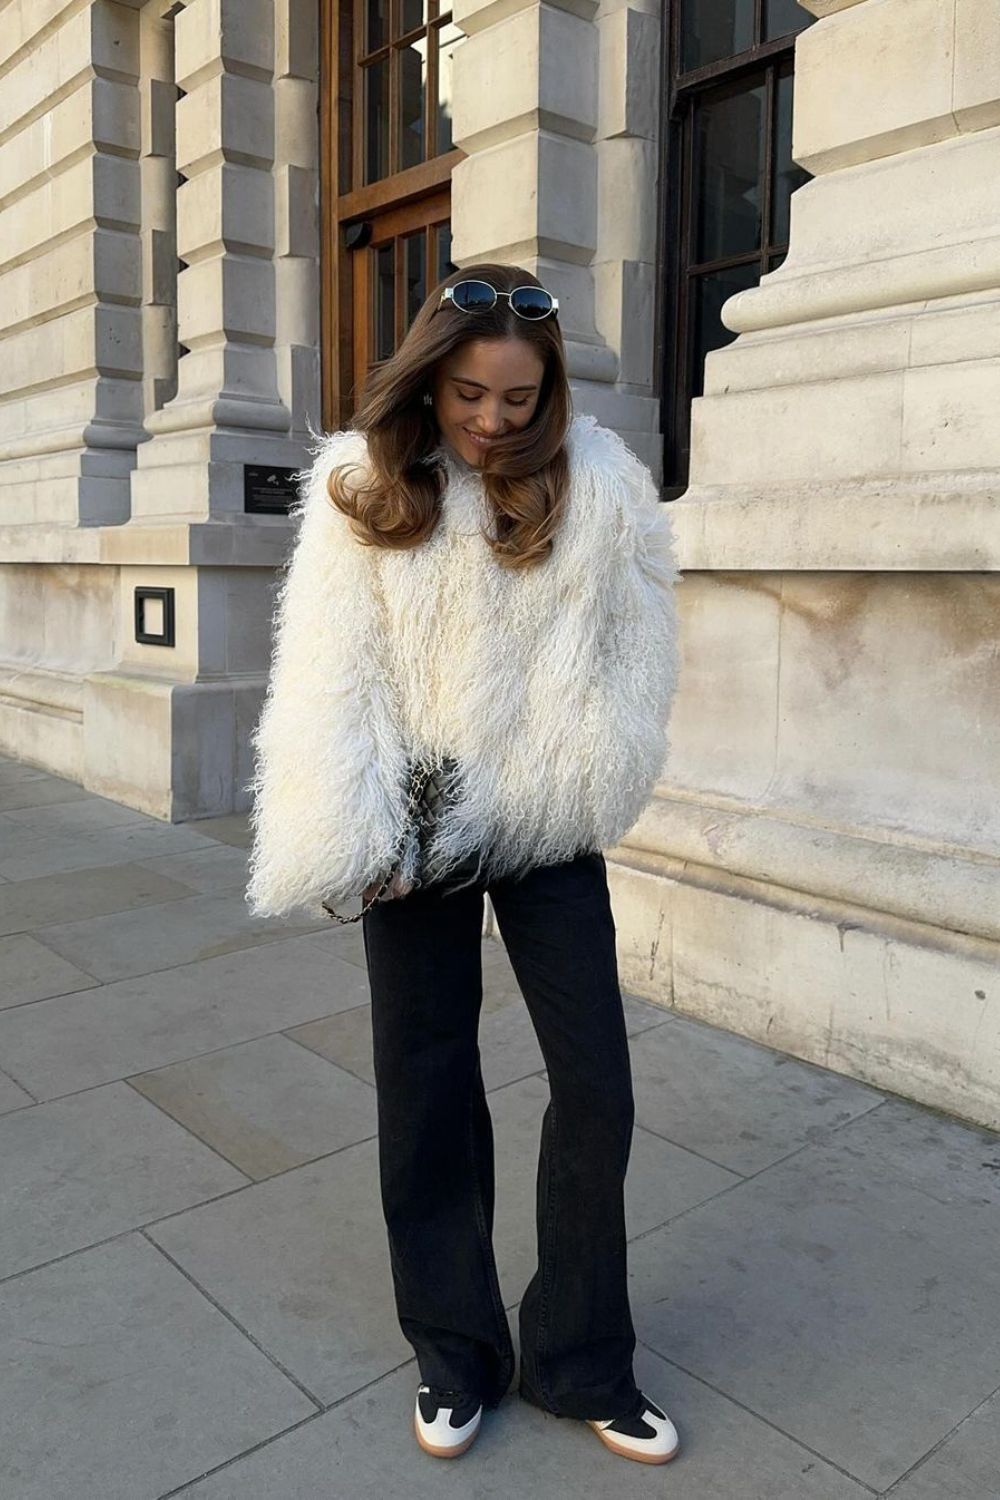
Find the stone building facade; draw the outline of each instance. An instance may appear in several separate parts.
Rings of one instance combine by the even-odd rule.
[[[995,0],[557,0],[261,0],[4,0],[0,23],[0,748],[167,820],[186,820],[245,808],[249,736],[266,680],[274,569],[289,548],[288,478],[305,460],[310,429],[345,424],[363,370],[394,347],[423,296],[447,269],[487,257],[525,264],[558,294],[576,405],[617,429],[663,480],[683,571],[684,664],[668,763],[651,804],[609,861],[624,984],[658,1001],[979,1121],[1000,1124],[1000,463],[1000,22]]]

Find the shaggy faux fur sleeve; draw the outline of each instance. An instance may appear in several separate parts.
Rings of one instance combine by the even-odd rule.
[[[615,844],[634,823],[649,800],[667,754],[669,716],[679,671],[678,615],[675,588],[679,580],[669,506],[660,500],[651,472],[613,431],[604,431],[611,450],[604,472],[609,479],[610,511],[606,520],[608,549],[599,612],[598,658],[600,666],[589,697],[587,718],[594,755],[592,775],[597,804],[613,810],[613,820],[600,831],[602,848]]]
[[[322,917],[322,899],[345,902],[390,866],[401,828],[396,782],[406,775],[395,710],[384,683],[384,628],[373,583],[372,552],[354,538],[348,519],[329,501],[326,482],[332,467],[364,458],[363,435],[347,430],[323,438],[292,513],[301,525],[279,582],[273,617],[273,654],[263,708],[252,738],[254,761],[250,823],[253,834],[246,901],[254,916],[282,916],[297,908]]]

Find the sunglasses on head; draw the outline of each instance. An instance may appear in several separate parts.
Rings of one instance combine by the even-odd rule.
[[[558,300],[544,288],[525,284],[508,291],[499,291],[486,281],[475,279],[466,279],[444,288],[438,307],[449,301],[465,313],[491,309],[496,303],[499,296],[508,299],[511,310],[520,317],[529,320],[539,320],[558,312]]]

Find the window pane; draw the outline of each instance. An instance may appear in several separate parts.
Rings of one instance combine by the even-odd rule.
[[[388,358],[394,353],[394,246],[391,242],[375,249],[376,269],[374,281],[374,314],[375,360]]]
[[[686,0],[682,14],[682,70],[687,71],[737,54],[752,46],[754,39],[754,0]]]
[[[404,273],[406,292],[405,321],[404,334],[408,329],[427,296],[426,277],[426,233],[422,230],[406,237],[403,244],[404,258]]]
[[[364,69],[365,93],[365,144],[366,182],[373,182],[387,176],[389,171],[389,137],[388,58]]]
[[[810,174],[793,162],[791,157],[792,127],[793,75],[789,73],[776,79],[776,100],[773,185],[772,200],[773,209],[771,239],[774,244],[787,244],[789,236],[790,208],[789,200],[792,193],[810,178]]]
[[[388,0],[366,0],[365,12],[366,20],[365,52],[371,52],[384,45],[388,39]]]
[[[804,30],[815,19],[794,0],[765,0],[764,40],[769,41]]]
[[[420,163],[424,158],[424,119],[426,87],[427,38],[425,34],[408,46],[400,49],[400,91],[401,169]]]
[[[464,39],[464,34],[452,22],[442,24],[438,31],[439,44],[438,63],[438,93],[436,139],[436,154],[447,152],[453,148],[452,123],[452,69],[455,52]]]
[[[445,223],[437,226],[437,259],[436,278],[437,282],[442,281],[457,268],[451,260],[452,237],[450,223]]]
[[[737,336],[721,322],[720,312],[724,302],[736,292],[755,286],[759,283],[760,268],[756,262],[695,278],[692,286],[694,343],[691,393],[692,397],[702,395],[704,387],[704,365],[706,353],[730,343]]]
[[[760,149],[764,106],[764,85],[759,84],[739,92],[707,97],[696,106],[694,122],[694,189],[696,196],[696,262],[709,261],[759,248],[761,235]]]
[[[401,9],[401,29],[403,33],[408,32],[419,26],[426,24],[428,17],[427,0],[402,0]]]

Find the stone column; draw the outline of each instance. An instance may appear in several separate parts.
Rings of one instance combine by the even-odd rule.
[[[182,347],[176,396],[145,422],[154,439],[142,448],[132,486],[134,519],[233,517],[243,511],[243,462],[297,463],[302,453],[286,439],[292,418],[278,391],[276,360],[274,161],[275,151],[274,0],[187,0],[174,18],[176,83],[182,94],[176,106],[176,166],[183,179],[177,195],[177,246],[182,265],[178,281],[178,332]]]
[[[642,344],[632,353],[633,325],[642,318],[641,271],[651,253],[645,222],[649,211],[652,106],[638,109],[634,102],[641,46],[657,23],[627,7],[599,9],[594,0],[544,5],[533,0],[497,6],[490,0],[457,0],[453,19],[468,35],[455,51],[453,139],[468,154],[452,174],[453,261],[460,265],[486,259],[515,262],[533,271],[560,299],[560,316],[576,403],[619,431],[656,465],[657,406],[651,395],[649,361]],[[632,207],[633,191],[647,199]]]
[[[249,740],[268,674],[275,565],[283,560],[293,535],[285,516],[246,513],[245,465],[301,470],[306,461],[307,419],[318,422],[318,227],[316,205],[316,0],[189,0],[172,6],[178,97],[176,112],[178,303],[177,394],[146,416],[151,439],[140,448],[132,485],[132,521],[103,537],[104,556],[119,565],[118,624],[121,655],[115,668],[87,678],[84,723],[86,785],[173,821],[243,810],[250,771]],[[141,638],[135,626],[136,590],[167,589],[176,628],[172,645]]]
[[[691,487],[673,506],[683,578],[684,666],[670,753],[658,794],[622,846],[614,872],[625,981],[634,989],[793,1053],[993,1125],[1000,1123],[1000,429],[1000,246],[995,185],[1000,177],[1000,49],[994,0],[804,0],[819,21],[798,39],[793,156],[816,176],[792,198],[790,253],[781,267],[726,303],[723,320],[740,337],[707,358],[705,395],[693,404]]]
[[[0,376],[0,527],[88,527],[125,519],[129,512],[129,475],[142,434],[142,366],[139,137],[139,18],[133,6],[101,0],[75,8],[52,2],[42,9],[30,0],[13,0],[4,7],[0,32],[0,330],[4,341]]]

